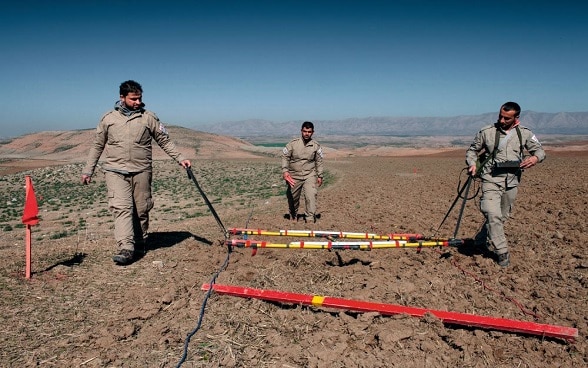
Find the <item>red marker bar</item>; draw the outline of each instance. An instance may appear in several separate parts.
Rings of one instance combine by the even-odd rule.
[[[361,312],[378,312],[383,315],[407,314],[414,317],[423,317],[427,312],[432,314],[447,324],[461,325],[471,327],[478,327],[483,329],[500,330],[518,333],[545,336],[564,339],[573,342],[578,336],[578,330],[574,328],[507,319],[469,314],[395,305],[313,295],[249,288],[237,286],[213,284],[213,290],[218,293],[240,297],[261,299],[277,302],[343,309]],[[202,290],[210,290],[210,284],[202,284]]]

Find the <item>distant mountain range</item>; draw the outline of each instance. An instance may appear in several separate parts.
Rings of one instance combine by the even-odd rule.
[[[494,123],[497,117],[497,113],[486,113],[479,115],[466,115],[450,117],[377,117],[351,118],[340,120],[331,120],[313,121],[317,135],[324,136],[332,135],[343,136],[358,135],[367,136],[371,135],[388,136],[473,136],[481,127]],[[242,138],[257,137],[287,137],[298,134],[302,121],[276,122],[250,119],[250,120],[227,122],[195,127],[193,129],[218,134]],[[588,112],[572,112],[544,113],[524,110],[521,114],[521,124],[530,128],[537,134],[582,135],[588,134]]]

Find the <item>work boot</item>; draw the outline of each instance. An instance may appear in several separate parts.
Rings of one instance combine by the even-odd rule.
[[[133,260],[134,256],[134,252],[131,250],[126,249],[122,249],[119,253],[114,256],[113,257],[113,261],[118,265],[125,265],[130,264]]]
[[[497,255],[497,261],[498,265],[502,267],[506,267],[510,264],[510,260],[509,253],[507,252],[502,254]]]

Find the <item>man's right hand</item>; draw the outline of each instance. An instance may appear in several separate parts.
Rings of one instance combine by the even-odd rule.
[[[469,172],[471,176],[475,176],[476,174],[476,165],[473,165],[468,168],[468,172]]]
[[[91,181],[91,176],[84,174],[82,176],[82,184],[86,185],[90,183]]]
[[[295,181],[291,176],[288,171],[283,174],[283,179],[291,186],[289,187],[294,187],[295,183]]]

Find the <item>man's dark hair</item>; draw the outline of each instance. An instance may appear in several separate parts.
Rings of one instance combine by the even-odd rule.
[[[302,125],[301,129],[307,128],[307,129],[309,128],[313,130],[314,132],[314,127],[313,123],[309,121],[305,121]]]
[[[126,96],[130,93],[141,93],[141,95],[143,91],[141,85],[137,82],[132,80],[128,80],[120,84],[119,91],[121,96]]]
[[[513,110],[516,112],[515,115],[517,118],[520,114],[521,110],[521,108],[518,103],[514,102],[507,102],[502,105],[501,109],[508,112]]]

